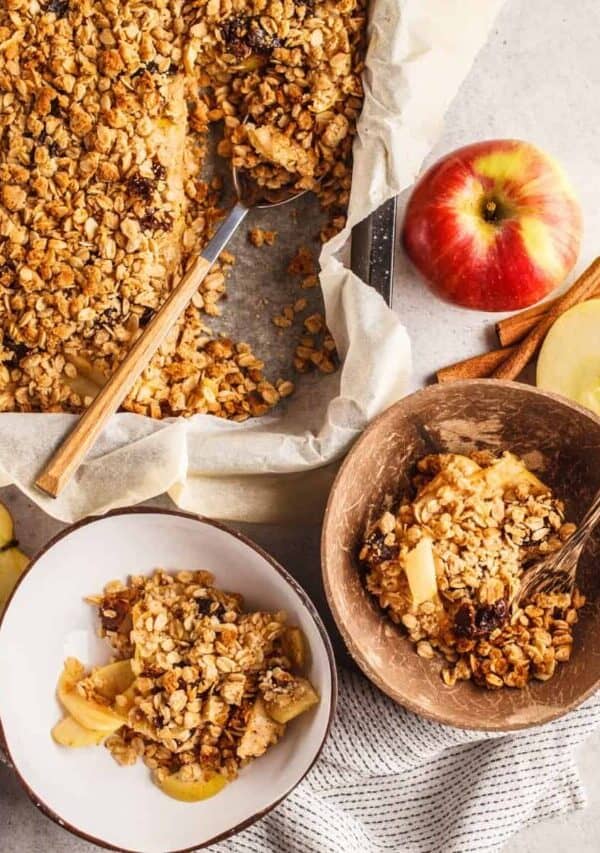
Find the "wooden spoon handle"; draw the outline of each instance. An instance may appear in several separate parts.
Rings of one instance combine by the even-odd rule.
[[[221,226],[204,251],[172,291],[167,299],[136,341],[127,355],[84,413],[74,428],[51,458],[36,481],[37,486],[51,496],[56,497],[66,485],[101,432],[110,416],[115,413],[166,337],[191,300],[220,253],[244,218],[248,210],[245,206],[238,203]]]

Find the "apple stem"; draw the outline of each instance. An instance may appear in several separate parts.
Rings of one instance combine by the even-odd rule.
[[[496,222],[499,217],[499,212],[497,203],[493,200],[488,200],[485,204],[483,214],[485,221],[490,222]]]

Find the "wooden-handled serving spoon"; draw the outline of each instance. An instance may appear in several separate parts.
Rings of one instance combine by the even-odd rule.
[[[233,180],[238,199],[236,204],[203,251],[172,291],[161,307],[136,341],[127,355],[81,417],[71,432],[59,447],[36,480],[36,485],[50,496],[57,497],[68,483],[103,429],[110,416],[116,412],[131,389],[188,305],[199,286],[248,213],[251,208],[267,208],[283,205],[305,193],[284,188],[276,191],[261,188],[250,179],[247,173],[233,169]]]

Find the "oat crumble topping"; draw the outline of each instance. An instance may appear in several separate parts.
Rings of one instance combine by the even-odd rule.
[[[321,235],[324,240],[343,227],[351,180],[351,146],[361,105],[365,39],[365,0],[124,0],[60,0],[6,0],[0,11],[0,337],[0,411],[80,412],[105,382],[195,254],[207,242],[222,216],[220,181],[201,178],[208,126],[222,121],[224,136],[218,152],[271,188],[290,182],[315,191],[331,216]],[[268,382],[263,364],[247,344],[213,338],[205,317],[218,314],[233,256],[225,252],[194,298],[188,310],[125,401],[124,409],[157,418],[206,412],[239,421],[263,413],[280,401],[279,386],[290,381]],[[303,287],[317,285],[316,267],[304,273]]]
[[[206,571],[181,571],[174,575],[158,569],[151,577],[133,576],[127,585],[111,581],[100,596],[92,596],[88,601],[98,607],[101,634],[110,644],[117,661],[130,662],[131,676],[127,689],[108,699],[102,689],[102,668],[84,677],[82,665],[68,660],[65,669],[75,673],[74,689],[80,696],[119,715],[114,733],[104,743],[118,763],[129,766],[141,757],[160,786],[171,776],[185,783],[208,779],[217,774],[230,782],[251,759],[260,756],[283,736],[287,722],[319,702],[317,694],[302,673],[307,664],[307,651],[301,630],[288,626],[285,612],[245,612],[242,596],[215,588],[213,575]]]
[[[420,657],[432,659],[439,655],[447,662],[441,673],[446,686],[471,677],[478,685],[492,689],[503,687],[523,687],[533,678],[546,681],[554,674],[557,664],[569,660],[573,643],[573,628],[586,599],[576,590],[571,594],[538,594],[529,602],[511,605],[520,588],[523,572],[530,564],[559,549],[576,527],[565,521],[563,503],[511,453],[497,459],[485,451],[467,457],[454,454],[431,454],[418,462],[414,498],[404,497],[396,508],[391,505],[367,531],[359,555],[366,572],[365,583],[391,620],[403,626]]]

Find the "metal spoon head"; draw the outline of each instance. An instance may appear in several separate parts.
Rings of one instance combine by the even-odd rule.
[[[519,601],[524,601],[537,593],[566,592],[572,593],[575,585],[576,575],[579,559],[589,537],[600,521],[600,491],[598,491],[578,527],[558,551],[551,553],[531,567],[525,574],[521,588],[518,592],[517,597]]]
[[[290,186],[285,186],[275,189],[259,186],[252,178],[247,171],[233,167],[232,172],[233,183],[238,198],[246,207],[262,209],[278,207],[301,197],[306,194],[309,190],[298,190]]]

